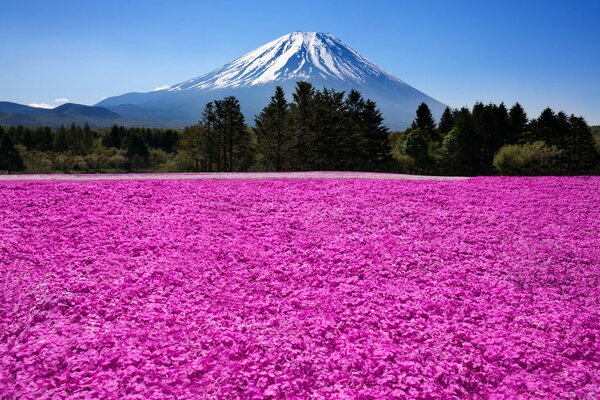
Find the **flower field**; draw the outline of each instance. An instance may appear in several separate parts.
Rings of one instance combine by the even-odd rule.
[[[241,179],[0,182],[0,399],[87,398],[154,399],[252,399],[405,399],[471,398],[490,399],[595,399],[600,398],[600,178],[476,178],[456,181],[343,179]]]

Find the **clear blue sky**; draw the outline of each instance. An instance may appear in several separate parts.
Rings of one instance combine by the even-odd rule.
[[[530,114],[537,114],[546,106],[585,116],[591,123],[600,124],[600,0],[552,1],[347,1],[169,1],[139,0],[100,1],[62,0],[49,1],[7,0],[0,5],[0,100],[57,105],[55,99],[66,98],[73,102],[93,105],[104,97],[132,91],[149,91],[163,85],[177,83],[208,72],[277,37],[292,31],[314,31],[331,32],[371,60],[411,85],[451,106],[471,105],[476,101],[513,103],[520,100]]]

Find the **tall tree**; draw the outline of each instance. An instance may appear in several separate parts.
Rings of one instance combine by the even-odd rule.
[[[343,92],[339,92],[333,89],[324,89],[321,91],[317,91],[315,98],[315,117],[316,161],[313,166],[318,169],[330,170],[345,169],[352,150],[352,141],[348,138],[347,134],[349,130],[349,121],[346,115],[346,112]]]
[[[509,131],[507,137],[506,144],[510,144],[525,143],[525,136],[528,126],[528,118],[526,113],[522,106],[517,102],[511,108],[509,112]]]
[[[94,133],[87,122],[85,122],[82,131],[81,137],[80,148],[81,154],[87,155],[93,151],[94,143]]]
[[[453,111],[448,107],[446,107],[441,117],[440,122],[438,126],[438,131],[443,135],[447,134],[453,128],[455,120],[455,115]]]
[[[35,132],[34,139],[35,137],[35,149],[41,151],[51,151],[53,146],[53,138],[51,129],[47,126],[42,127],[38,127]]]
[[[304,170],[311,169],[315,164],[316,158],[315,147],[316,149],[315,124],[315,88],[308,82],[301,81],[296,84],[295,92],[293,94],[293,101],[290,106],[290,110],[291,128],[293,133],[292,152],[292,168],[296,170]]]
[[[214,129],[222,140],[221,146],[222,158],[222,170],[227,171],[243,171],[248,169],[252,163],[253,159],[253,155],[250,132],[245,123],[244,117],[241,111],[238,99],[233,96],[229,96],[221,100],[214,101],[215,109],[215,118]]]
[[[436,127],[435,121],[429,108],[426,103],[421,103],[417,109],[416,113],[416,117],[412,125],[413,128],[419,128],[427,138],[432,137],[434,130]]]
[[[64,152],[68,149],[67,136],[67,132],[64,126],[65,125],[61,125],[57,132],[55,133],[53,143],[54,151],[57,152]]]
[[[108,132],[102,139],[102,145],[106,147],[120,148],[122,144],[122,137],[121,130],[118,125],[113,125]]]
[[[595,147],[595,142],[589,126],[584,118],[571,115],[569,118],[569,128],[567,133],[564,138],[563,145],[563,153],[564,159],[567,169],[570,173],[585,173],[590,171],[596,166],[600,160],[600,156]]]
[[[277,171],[282,171],[288,162],[290,157],[291,139],[288,104],[282,87],[277,86],[274,95],[268,104],[255,119],[255,130],[257,137],[259,149],[263,156],[263,161],[268,169],[273,168]]]
[[[526,138],[526,141],[531,143],[537,141],[543,141],[549,145],[556,145],[557,128],[558,124],[557,116],[551,108],[545,108],[538,118],[531,122],[531,129]]]
[[[187,159],[190,160],[194,167],[194,172],[205,171],[210,171],[208,163],[208,152],[206,136],[207,136],[207,128],[202,125],[193,125],[184,129],[181,140],[180,147],[180,152],[184,154]]]
[[[391,166],[391,159],[389,141],[389,130],[384,124],[384,119],[375,102],[369,99],[365,103],[361,116],[363,122],[365,127],[366,147],[366,162],[362,169],[381,171],[388,170]]]
[[[126,154],[130,161],[136,154],[144,160],[144,161],[148,159],[149,152],[148,148],[145,142],[139,133],[135,133],[130,136],[127,148]]]
[[[25,170],[23,160],[20,155],[13,143],[8,134],[3,134],[2,139],[0,143],[0,170],[12,172],[16,172]]]

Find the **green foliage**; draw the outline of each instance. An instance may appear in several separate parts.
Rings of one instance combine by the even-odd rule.
[[[129,139],[126,154],[132,163],[135,155],[139,156],[142,160],[146,160],[148,158],[149,152],[148,148],[145,142],[141,136],[137,134],[133,134]]]
[[[439,133],[443,134],[443,135],[448,133],[453,128],[455,121],[455,112],[454,112],[448,107],[446,107],[441,117],[440,122],[438,126],[438,129]]]
[[[180,145],[180,149],[175,160],[181,168],[181,170],[198,172],[201,171],[209,171],[209,156],[208,151],[210,146],[209,137],[209,130],[207,127],[200,125],[194,125],[185,129],[182,135]]]
[[[550,175],[562,173],[561,162],[561,158],[562,152],[557,146],[549,145],[542,141],[535,141],[537,142],[518,145],[514,144],[505,146],[501,148],[494,158],[493,164],[500,174],[505,175]]]
[[[426,135],[430,135],[434,130],[436,126],[435,121],[429,108],[426,103],[421,103],[417,109],[416,114],[416,118],[413,123],[412,128],[418,128]]]
[[[522,106],[518,102],[509,110],[509,130],[506,136],[506,144],[511,144],[524,143],[525,139],[525,134],[527,130],[528,126],[528,118],[526,113]]]
[[[23,161],[23,160],[8,134],[3,134],[0,143],[0,171],[17,172],[26,170]]]
[[[391,171],[443,175],[462,175],[563,173],[568,174],[600,174],[600,127],[589,127],[585,119],[547,108],[536,118],[530,120],[518,102],[508,109],[503,105],[476,103],[471,109],[464,107],[458,110],[445,109],[437,127],[427,104],[421,104],[417,109],[412,127],[402,132],[390,133],[375,102],[365,98],[356,89],[346,93],[327,89],[317,90],[309,82],[298,82],[289,104],[282,89],[277,88],[271,100],[255,119],[255,126],[252,130],[246,125],[237,98],[229,97],[208,103],[203,110],[200,123],[181,131],[119,126],[98,130],[86,124],[52,129],[48,127],[31,128],[20,126],[0,128],[0,138],[7,137],[13,144],[14,151],[5,143],[4,153],[19,156],[22,162],[14,161],[11,167],[31,173],[66,172],[185,171],[241,171],[336,170]],[[0,163],[7,163],[5,154]]]
[[[257,137],[258,149],[262,156],[261,160],[264,167],[268,170],[282,171],[288,169],[291,158],[292,140],[289,107],[282,88],[278,86],[270,102],[255,119],[255,132]]]

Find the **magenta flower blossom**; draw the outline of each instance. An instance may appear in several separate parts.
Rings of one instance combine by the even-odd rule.
[[[407,181],[340,179],[198,180],[0,182],[0,398],[238,399],[427,399],[450,398],[511,399],[595,399],[600,398],[600,178],[478,178],[460,181]]]

